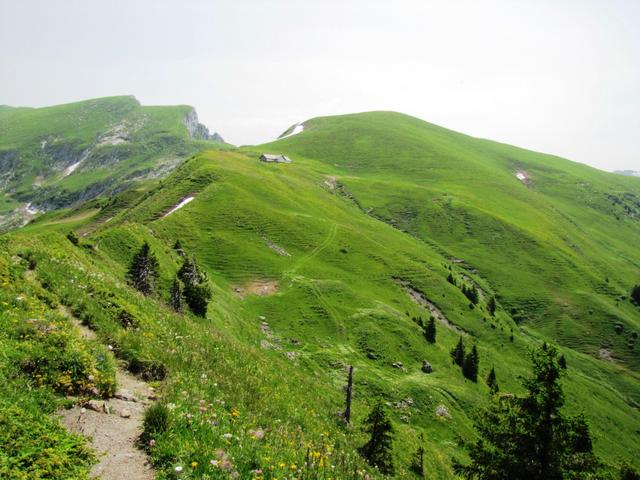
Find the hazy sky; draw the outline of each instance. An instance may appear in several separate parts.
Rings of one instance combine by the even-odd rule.
[[[626,168],[640,170],[640,1],[536,0],[483,1],[321,0],[0,0],[0,104],[42,106],[101,96],[133,94],[144,104],[190,104],[197,108],[201,121],[236,145],[272,140],[290,125],[315,116],[381,109],[401,111],[462,132],[564,156],[608,170]]]

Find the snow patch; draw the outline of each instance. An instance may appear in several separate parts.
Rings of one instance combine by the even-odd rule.
[[[182,200],[170,210],[166,213],[164,214],[162,218],[165,218],[181,208],[196,198],[193,196],[188,196]]]
[[[63,175],[65,177],[69,175],[75,171],[77,169],[81,162],[79,161],[78,161],[67,167],[64,172]]]
[[[32,207],[32,203],[30,202],[25,206],[25,210],[27,214],[31,215],[35,215],[41,212],[42,211],[34,207]]]
[[[296,124],[291,132],[287,134],[280,137],[279,139],[283,139],[300,133],[304,131],[304,125],[301,121],[301,123]]]
[[[78,161],[70,165],[64,170],[63,174],[63,178],[73,173],[80,165],[83,161],[87,159],[91,152],[91,149],[87,149],[78,160]]]
[[[526,171],[522,170],[520,170],[515,172],[515,174],[516,178],[526,185],[531,187],[531,179],[529,175]]]

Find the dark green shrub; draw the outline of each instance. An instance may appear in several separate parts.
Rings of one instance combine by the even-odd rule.
[[[79,238],[75,232],[73,231],[69,231],[66,237],[72,244],[77,246],[79,243]]]
[[[630,297],[632,302],[640,306],[640,285],[635,285],[632,290],[631,293]]]

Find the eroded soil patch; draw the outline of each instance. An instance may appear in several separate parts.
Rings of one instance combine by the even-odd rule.
[[[420,291],[411,285],[408,281],[400,279],[396,279],[396,281],[407,293],[413,302],[429,310],[430,314],[439,322],[460,335],[466,336],[469,335],[465,331],[448,320],[441,310]]]
[[[239,297],[243,298],[249,295],[266,296],[273,295],[279,291],[279,282],[276,280],[256,280],[243,285],[234,287],[234,291]]]

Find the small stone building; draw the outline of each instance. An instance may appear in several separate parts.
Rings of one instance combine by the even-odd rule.
[[[291,163],[291,159],[286,156],[282,154],[279,154],[279,155],[263,153],[260,157],[260,160],[264,162],[271,163]]]

